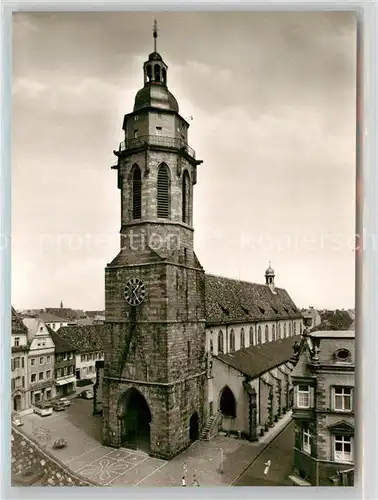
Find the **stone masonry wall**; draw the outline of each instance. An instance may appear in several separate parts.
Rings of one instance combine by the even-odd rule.
[[[11,439],[12,486],[28,486],[32,485],[45,486],[94,486],[94,483],[84,479],[68,470],[64,465],[54,458],[46,451],[41,449],[36,443],[26,436],[19,430],[12,428]]]

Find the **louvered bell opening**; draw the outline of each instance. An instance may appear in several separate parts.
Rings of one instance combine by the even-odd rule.
[[[185,170],[183,178],[183,189],[182,210],[182,219],[184,223],[188,223],[189,221],[189,176],[187,172]]]
[[[158,175],[157,190],[157,216],[160,218],[169,218],[169,177],[168,172],[166,167],[160,167]]]
[[[139,168],[135,168],[133,176],[133,218],[136,219],[140,219],[141,217],[141,172]]]

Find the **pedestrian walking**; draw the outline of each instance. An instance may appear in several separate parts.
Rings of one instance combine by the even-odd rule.
[[[186,485],[186,479],[184,475],[182,478],[182,486],[185,487]]]
[[[193,477],[193,486],[200,486],[196,475],[194,472]]]
[[[269,471],[271,465],[271,461],[269,460],[263,465],[265,465],[264,474],[265,475],[267,475]]]

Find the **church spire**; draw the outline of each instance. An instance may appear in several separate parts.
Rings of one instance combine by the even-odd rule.
[[[157,46],[158,28],[157,21],[156,19],[154,20],[153,29],[154,47],[154,52],[157,52]]]

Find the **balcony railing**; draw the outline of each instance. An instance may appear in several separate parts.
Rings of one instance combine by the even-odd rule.
[[[171,148],[183,149],[193,158],[195,158],[195,152],[186,142],[179,138],[173,138],[164,136],[152,135],[147,135],[136,138],[129,139],[120,143],[119,148],[120,152],[141,147],[146,144]]]

